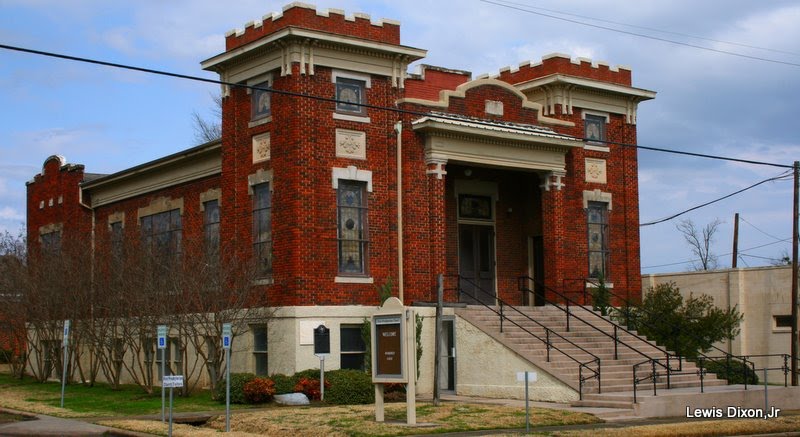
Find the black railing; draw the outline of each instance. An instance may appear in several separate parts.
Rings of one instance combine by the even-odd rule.
[[[628,298],[619,295],[608,289],[606,290],[610,297],[616,298],[618,302],[623,302],[625,311],[623,315],[629,327],[631,324],[631,319],[633,319],[633,325],[637,328],[642,327],[641,322],[630,309],[634,306]],[[710,349],[722,354],[722,358],[726,360],[729,369],[731,360],[739,361],[744,368],[750,363],[752,368],[753,363],[748,360],[747,356],[737,356],[729,353],[711,344]],[[636,397],[636,392],[638,383],[649,379],[654,379],[654,396],[656,392],[655,380],[658,376],[657,372],[653,371],[648,375],[641,378],[636,377],[638,367],[649,363],[650,359],[634,365],[633,370],[634,398]],[[583,283],[583,292],[584,302],[588,303],[591,296],[587,291],[587,283],[591,284],[596,287],[600,286],[599,280],[592,278],[585,279],[580,279]],[[676,370],[669,367],[669,357],[667,357],[667,369],[666,367],[667,388],[670,388],[671,376],[676,375],[687,374],[680,368]],[[714,358],[708,356],[703,353],[698,351],[696,360],[714,361]],[[697,373],[701,376],[701,391],[704,376],[707,371],[703,369]],[[691,333],[684,333],[696,338]],[[616,311],[620,311],[617,308],[611,308]],[[617,324],[609,320],[610,323]],[[657,361],[660,359],[651,359]],[[744,388],[747,389],[747,383]],[[679,348],[678,344],[675,349]],[[663,317],[663,314],[658,317]]]
[[[659,352],[664,354],[667,367],[673,359],[678,361],[678,368],[664,367],[668,375],[672,371],[682,371],[682,362],[681,357],[673,354],[633,332],[602,316],[584,306],[579,304],[565,295],[541,283],[537,282],[536,284],[542,287],[547,292],[554,294],[563,300],[565,308],[562,308],[558,303],[544,297],[543,300],[566,314],[566,330],[570,332],[570,317],[574,318],[604,335],[610,338],[614,341],[614,359],[618,360],[618,345],[621,344],[636,353],[650,360],[654,359],[649,355],[623,341],[619,337],[619,329],[637,340],[651,347],[656,348]],[[570,312],[570,304],[586,312],[604,323],[612,326],[613,334],[607,332],[597,326]],[[528,276],[523,276],[517,279],[519,288],[523,293],[535,293],[525,284],[536,281]],[[662,367],[666,366],[659,360],[656,364]]]
[[[494,294],[482,289],[474,280],[457,275],[457,288],[459,300],[465,295],[469,296],[478,304],[482,305],[500,317],[500,331],[503,332],[504,320],[511,323],[534,338],[544,343],[546,347],[546,361],[550,363],[550,354],[552,349],[560,353],[578,365],[579,399],[583,400],[583,386],[586,381],[596,378],[598,383],[598,393],[601,393],[601,371],[600,358],[557,332],[532,318],[512,305],[510,305]],[[536,325],[544,329],[545,335],[544,339],[518,323],[506,314],[507,308]],[[552,336],[562,340],[593,359],[583,362],[553,344]],[[474,291],[479,291],[484,296],[497,302],[499,309],[497,309],[478,298]],[[462,281],[468,283],[472,289],[471,296],[462,290]],[[591,373],[587,376],[583,376],[584,369]],[[592,369],[591,364],[597,367]]]

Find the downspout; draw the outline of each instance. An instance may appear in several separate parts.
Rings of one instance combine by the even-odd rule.
[[[398,121],[394,127],[397,134],[397,161],[396,165],[397,169],[397,229],[398,236],[397,238],[398,256],[398,297],[404,304],[403,258],[403,236],[402,197],[402,121]]]

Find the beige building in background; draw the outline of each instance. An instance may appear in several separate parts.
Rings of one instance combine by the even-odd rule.
[[[716,306],[725,309],[737,306],[740,312],[744,315],[740,333],[734,340],[717,343],[717,347],[734,355],[752,356],[757,368],[764,368],[766,358],[758,358],[757,355],[790,354],[791,344],[791,266],[744,268],[707,271],[653,274],[642,276],[643,297],[647,294],[649,288],[661,283],[674,282],[680,289],[681,293],[685,298],[692,294],[705,294],[712,297]],[[768,379],[770,383],[784,384],[784,373],[779,370],[769,370]],[[783,359],[779,357],[769,357],[768,367],[783,367]],[[759,378],[763,379],[763,374],[759,371]]]

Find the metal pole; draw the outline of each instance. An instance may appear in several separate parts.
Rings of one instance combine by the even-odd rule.
[[[767,368],[765,365],[764,372],[764,400],[765,404],[764,413],[765,416],[764,419],[767,419],[767,412],[769,411],[768,400],[768,393],[767,372]]]
[[[163,424],[165,421],[165,388],[164,384],[165,368],[165,348],[161,348],[161,372],[162,376],[161,380],[162,396],[162,411],[161,418]],[[171,389],[170,392],[171,394]]]
[[[529,387],[528,389],[529,381],[529,372],[525,371],[525,393],[526,425],[526,433],[530,433],[529,407]]]
[[[324,401],[324,385],[325,387],[324,380],[324,360],[325,356],[324,354],[320,354],[320,401]]]
[[[62,365],[61,394],[61,400],[60,405],[62,409],[64,406],[65,386],[67,370],[68,350],[68,346],[65,340],[63,349],[64,349]]]
[[[731,266],[733,269],[737,268],[738,250],[738,243],[739,221],[739,214],[738,211],[735,215],[734,223],[733,246]]]
[[[173,412],[173,389],[174,388],[170,387],[169,396],[169,417],[168,432],[168,436],[170,437],[172,436]]]
[[[437,277],[437,301],[435,321],[434,369],[433,406],[439,406],[440,402],[440,385],[441,348],[441,344],[443,335],[442,328],[443,292],[443,275],[439,274]]]
[[[397,249],[398,253],[398,296],[401,302],[404,302],[404,287],[403,266],[404,262],[403,253],[403,203],[402,164],[402,127],[403,125],[402,120],[395,123],[395,130],[397,134],[397,151],[396,155],[397,177],[397,224],[398,245]]]
[[[800,345],[798,337],[798,226],[800,187],[800,161],[795,161],[793,166],[794,184],[794,190],[792,228],[792,280],[791,284],[792,288],[791,292],[792,314],[792,331],[791,356],[792,386],[798,386],[797,366],[798,352]]]
[[[226,354],[225,360],[226,366],[226,432],[230,432],[230,366],[230,348],[225,348]]]

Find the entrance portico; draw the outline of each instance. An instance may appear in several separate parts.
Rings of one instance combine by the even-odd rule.
[[[426,160],[431,177],[443,180],[444,211],[433,211],[441,215],[445,225],[445,254],[447,274],[459,276],[460,302],[496,305],[496,297],[513,304],[543,305],[544,295],[541,286],[535,296],[524,296],[518,291],[517,278],[527,275],[552,287],[560,282],[562,276],[548,260],[558,256],[559,245],[546,243],[556,238],[564,224],[557,212],[566,173],[566,157],[572,147],[583,147],[580,140],[540,126],[486,120],[443,114],[446,118],[424,117],[412,122],[413,129],[424,135]]]

